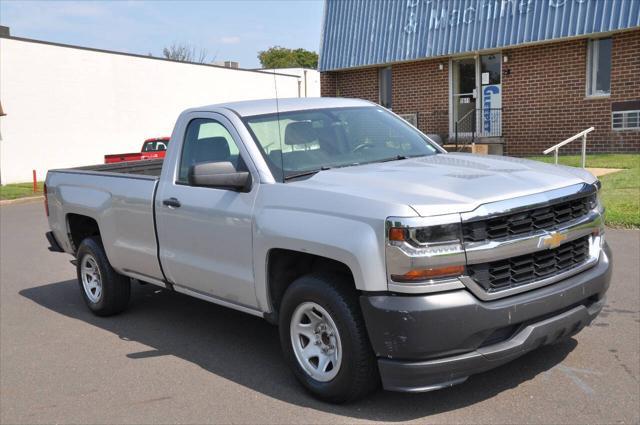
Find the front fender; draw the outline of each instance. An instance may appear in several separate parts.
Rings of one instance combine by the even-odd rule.
[[[263,209],[254,219],[254,268],[257,300],[264,311],[271,311],[269,300],[267,280],[267,259],[269,250],[277,248],[292,250],[328,258],[345,264],[351,270],[357,289],[369,291],[387,291],[387,286],[383,246],[384,220],[369,222],[344,216],[306,211],[273,208]]]

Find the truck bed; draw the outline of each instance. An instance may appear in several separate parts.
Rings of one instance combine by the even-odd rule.
[[[66,169],[50,170],[46,181],[49,210],[49,223],[56,239],[64,250],[70,254],[74,254],[74,246],[69,237],[68,223],[76,216],[88,217],[97,223],[104,248],[111,264],[117,272],[147,281],[162,280],[162,275],[157,256],[157,250],[154,214],[154,200],[163,160],[145,160],[141,161],[93,165]]]
[[[158,178],[160,175],[164,159],[156,159],[152,160],[146,160],[122,162],[84,166],[58,170],[54,171],[66,171],[70,170],[85,171],[101,173],[114,173],[121,174],[144,175]]]

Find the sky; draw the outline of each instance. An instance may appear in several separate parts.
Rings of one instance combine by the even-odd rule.
[[[257,58],[257,52],[276,45],[292,48],[303,48],[317,52],[319,48],[323,8],[323,0],[285,1],[260,0],[140,1],[46,1],[0,0],[0,25],[9,26],[12,36],[139,54],[161,56],[163,47],[176,43],[186,43],[206,50],[208,61],[237,60],[242,68],[259,68],[260,64]]]

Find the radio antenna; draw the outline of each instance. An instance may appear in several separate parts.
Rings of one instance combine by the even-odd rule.
[[[283,152],[283,145],[281,125],[280,118],[279,105],[279,101],[276,76],[275,67],[273,70],[273,77],[275,93],[276,111],[278,126],[278,135],[280,147],[281,170],[282,174],[282,182],[286,181],[285,180],[285,176]]]

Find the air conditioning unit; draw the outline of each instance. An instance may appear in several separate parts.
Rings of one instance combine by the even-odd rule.
[[[409,114],[398,114],[398,115],[410,124],[415,127],[418,128],[418,114],[416,113],[413,113]]]
[[[640,110],[628,110],[624,111],[612,111],[612,130],[625,130],[640,129]]]

